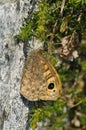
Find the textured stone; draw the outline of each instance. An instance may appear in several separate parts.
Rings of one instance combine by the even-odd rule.
[[[29,128],[28,118],[29,108],[32,109],[34,103],[31,103],[22,98],[21,97],[19,92],[21,80],[22,70],[24,63],[25,57],[24,59],[23,47],[23,43],[16,44],[13,37],[14,37],[14,35],[18,33],[22,24],[24,17],[27,17],[28,11],[30,9],[32,9],[34,1],[34,0],[32,1],[32,5],[30,5],[30,0],[4,0],[2,1],[0,0],[0,130],[28,130]]]

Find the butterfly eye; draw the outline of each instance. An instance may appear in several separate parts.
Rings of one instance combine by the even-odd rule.
[[[51,83],[48,85],[48,89],[53,89],[54,87],[54,83]]]

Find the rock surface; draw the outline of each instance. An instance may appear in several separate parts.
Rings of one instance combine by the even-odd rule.
[[[23,43],[18,44],[16,43],[15,42],[13,37],[18,33],[22,24],[24,17],[27,17],[28,11],[28,10],[33,8],[34,2],[34,0],[30,1],[31,0],[0,0],[0,130],[29,130],[28,116],[29,108],[31,109],[33,105],[34,104],[27,101],[22,100],[22,99],[19,92],[21,80],[22,70],[24,63],[25,57],[24,59],[23,47]]]

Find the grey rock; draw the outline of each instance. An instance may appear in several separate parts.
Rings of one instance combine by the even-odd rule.
[[[28,11],[30,9],[32,9],[32,5],[29,3],[32,1],[28,0],[4,0],[2,1],[0,0],[0,130],[29,130],[29,124],[28,119],[29,109],[33,109],[32,108],[34,105],[34,103],[31,103],[22,98],[19,92],[21,81],[22,74],[22,70],[25,60],[24,54],[23,51],[23,43],[15,44],[14,37],[17,33],[18,34],[22,25],[24,17],[27,17]],[[34,1],[34,0],[32,2],[33,5]]]

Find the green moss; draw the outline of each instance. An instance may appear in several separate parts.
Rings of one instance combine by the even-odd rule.
[[[82,61],[81,63],[82,71],[86,73],[86,61]]]
[[[85,5],[86,1],[84,0],[83,1],[79,0],[69,0],[64,3],[64,7],[62,1],[63,0],[40,0],[38,1],[37,2],[37,9],[33,12],[29,14],[30,18],[25,19],[26,24],[21,28],[21,31],[19,35],[17,35],[17,38],[21,41],[27,40],[31,40],[32,36],[39,40],[47,46],[48,46],[45,52],[44,50],[44,55],[49,56],[51,63],[55,66],[58,60],[56,57],[58,57],[61,62],[60,66],[57,67],[58,72],[60,75],[62,83],[63,89],[63,93],[59,99],[55,101],[51,102],[47,101],[45,102],[43,101],[37,102],[37,106],[31,113],[31,118],[30,125],[33,130],[37,127],[37,122],[41,121],[45,121],[46,117],[50,120],[50,124],[46,127],[50,130],[56,130],[61,128],[65,126],[65,119],[67,120],[70,128],[73,129],[78,129],[73,127],[72,128],[71,121],[76,116],[76,111],[79,111],[81,115],[79,118],[81,126],[80,129],[81,129],[86,126],[86,103],[85,96],[86,96],[83,91],[83,90],[85,86],[86,79],[84,80],[81,81],[80,78],[83,79],[84,76],[86,78],[86,44],[80,44],[82,38],[86,41],[86,21],[85,17],[86,13],[86,9]],[[66,36],[72,35],[75,31],[76,33],[76,38],[75,36],[72,42],[74,42],[76,46],[72,48],[73,50],[77,50],[79,53],[79,58],[72,60],[74,61],[69,61],[68,58],[60,57],[59,53],[56,54],[58,55],[54,55],[56,50],[55,46],[62,42],[60,40]],[[71,50],[70,46],[68,45],[67,44],[69,50],[71,51]],[[61,15],[61,10],[63,6],[63,11]]]
[[[86,43],[82,44],[80,44],[78,48],[79,52],[83,55],[86,55]]]

